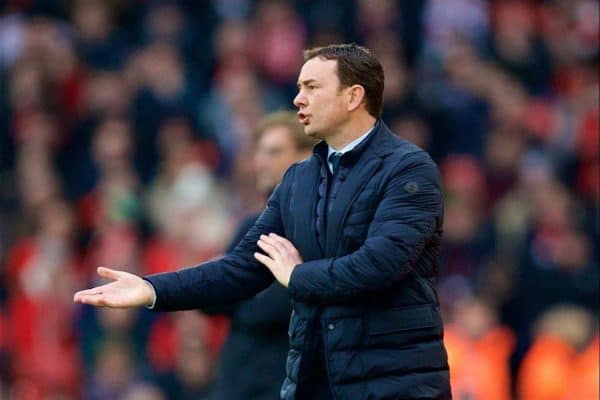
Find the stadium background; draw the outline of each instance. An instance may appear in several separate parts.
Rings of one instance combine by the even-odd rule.
[[[0,399],[121,399],[205,398],[219,347],[227,330],[227,320],[191,312],[156,316],[145,310],[96,310],[73,304],[72,293],[93,283],[98,264],[146,274],[198,263],[222,252],[238,220],[261,207],[260,195],[255,192],[250,157],[256,123],[268,111],[291,108],[303,49],[320,44],[354,41],[374,50],[387,72],[383,119],[401,136],[427,149],[440,166],[445,186],[446,212],[439,289],[444,315],[455,399],[598,399],[599,198],[599,5],[597,0],[501,1],[467,0],[314,0],[277,1],[225,0],[197,1],[7,0],[0,5]]]

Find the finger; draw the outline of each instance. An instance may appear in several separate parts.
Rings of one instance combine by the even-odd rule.
[[[282,254],[288,251],[286,247],[285,242],[282,242],[274,237],[270,235],[266,236],[264,236],[263,240],[270,244],[274,247]]]
[[[269,233],[269,237],[273,239],[273,241],[279,244],[291,253],[299,255],[298,251],[292,243],[287,239],[274,233]]]
[[[270,235],[273,241],[275,241],[281,248],[282,256],[283,258],[284,253],[286,258],[291,260],[296,264],[302,263],[303,261],[301,256],[299,252],[291,242],[285,238],[276,234],[272,233]]]
[[[105,305],[105,301],[104,296],[102,293],[87,295],[78,296],[77,303],[90,305],[97,306],[101,306]]]
[[[78,303],[100,307],[121,308],[127,308],[127,306],[122,304],[108,292],[101,292],[103,293],[87,294],[82,296],[78,299]]]
[[[257,252],[255,252],[254,255],[255,258],[264,265],[271,270],[272,270],[273,264],[274,264],[274,260],[267,256]]]
[[[97,270],[98,275],[105,278],[113,280],[118,280],[120,276],[120,271],[119,271],[104,267],[98,267]]]
[[[268,239],[267,237],[262,237],[261,235],[261,238],[257,243],[258,246],[270,256],[273,258],[281,256],[281,252],[279,248],[278,249],[278,244],[273,242],[273,241]]]
[[[76,301],[76,302],[82,298],[82,297],[89,296],[97,295],[102,293],[102,289],[99,287],[95,287],[95,288],[79,291],[74,295],[74,301]]]

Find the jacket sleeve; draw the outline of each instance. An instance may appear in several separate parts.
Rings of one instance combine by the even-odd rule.
[[[156,302],[152,310],[161,311],[172,311],[194,309],[198,308],[210,310],[227,303],[237,302],[252,296],[268,286],[274,279],[270,271],[256,260],[253,255],[255,251],[260,251],[256,243],[260,235],[273,232],[283,236],[283,226],[280,211],[280,202],[285,180],[285,175],[282,184],[277,187],[268,201],[265,209],[254,224],[235,248],[222,258],[206,262],[193,267],[182,269],[176,272],[156,274],[143,278],[151,283],[156,293]]]
[[[443,209],[443,201],[438,170],[435,164],[425,152],[416,152],[405,156],[390,175],[381,200],[378,204],[365,241],[356,251],[342,257],[314,260],[296,266],[291,276],[289,287],[290,296],[298,301],[324,303],[334,303],[391,286],[396,282],[405,278],[438,228],[441,229]]]

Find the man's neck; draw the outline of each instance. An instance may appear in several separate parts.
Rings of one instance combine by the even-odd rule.
[[[376,119],[370,115],[357,117],[350,121],[340,129],[339,133],[330,136],[325,138],[325,142],[334,149],[337,150],[343,149],[347,145],[355,140],[364,134],[374,126]]]

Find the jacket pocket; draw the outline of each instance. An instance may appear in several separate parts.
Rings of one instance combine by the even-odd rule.
[[[370,336],[376,336],[436,327],[441,323],[435,310],[435,306],[429,305],[410,306],[372,312],[369,317],[368,323]]]

